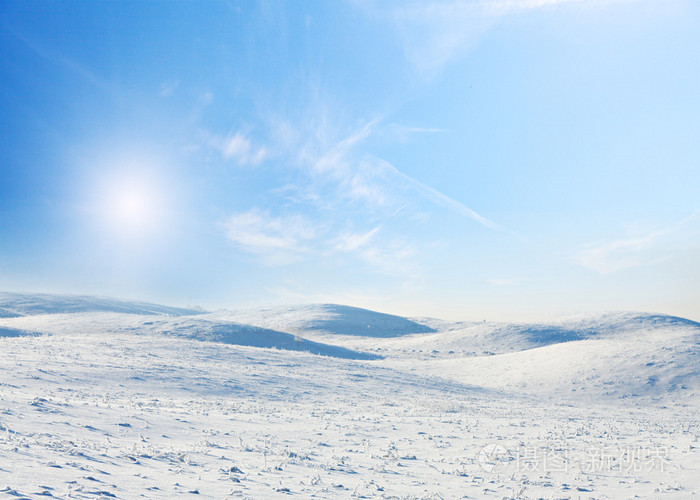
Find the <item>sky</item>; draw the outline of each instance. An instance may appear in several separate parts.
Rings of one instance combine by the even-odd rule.
[[[470,320],[533,320],[592,311],[631,310],[661,312],[700,320],[700,2],[693,0],[513,0],[300,2],[296,1],[118,2],[1,0],[0,13],[0,290],[103,295],[209,308],[332,302],[405,315]]]

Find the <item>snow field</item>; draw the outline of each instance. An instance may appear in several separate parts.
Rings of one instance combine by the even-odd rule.
[[[255,313],[224,312],[186,316],[124,312],[120,302],[118,312],[85,310],[71,313],[32,314],[31,306],[20,316],[0,318],[0,328],[13,333],[0,339],[0,496],[11,498],[289,498],[692,498],[700,493],[700,422],[697,411],[697,328],[691,324],[641,317],[597,318],[594,328],[571,322],[551,328],[427,322],[422,332],[410,333],[416,321],[401,318],[393,331],[391,316],[379,315],[384,333],[352,336],[346,332],[363,325],[375,330],[371,312],[322,306]],[[317,343],[328,355],[286,349],[288,339],[277,332]],[[249,345],[255,334],[283,342],[276,349]],[[375,359],[350,359],[336,348],[381,355]],[[533,335],[558,335],[559,342],[533,340]],[[462,354],[485,348],[494,354]],[[499,339],[489,350],[487,338]]]

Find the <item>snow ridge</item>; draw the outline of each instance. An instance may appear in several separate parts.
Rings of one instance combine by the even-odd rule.
[[[0,292],[0,317],[15,317],[28,315],[85,312],[116,312],[147,315],[166,314],[171,316],[199,314],[203,311],[192,309],[164,306],[145,302],[129,301],[107,298],[101,298],[89,296],[76,296],[41,294],[27,294],[4,292]]]
[[[0,294],[0,407],[0,493],[19,498],[225,498],[443,498],[689,498],[700,494],[700,324],[681,318],[641,313],[615,313],[540,324],[475,323],[403,318],[350,307],[330,304],[207,313],[111,299]]]

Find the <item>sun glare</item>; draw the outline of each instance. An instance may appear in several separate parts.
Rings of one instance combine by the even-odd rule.
[[[153,215],[152,198],[145,192],[137,187],[132,187],[120,192],[114,193],[110,210],[113,221],[120,227],[125,229],[136,228],[147,224]]]
[[[104,182],[100,200],[101,210],[101,225],[110,236],[125,239],[143,238],[156,233],[164,228],[166,208],[164,187],[149,175],[132,173],[112,176]]]

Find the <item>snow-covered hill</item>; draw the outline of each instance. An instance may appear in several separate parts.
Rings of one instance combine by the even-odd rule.
[[[0,327],[0,337],[16,337],[28,335],[32,335],[32,332],[30,332],[14,328],[10,328]]]
[[[691,323],[662,322],[654,325],[642,315],[636,328],[630,322],[625,329],[602,327],[577,340],[564,340],[537,348],[531,348],[494,355],[446,360],[430,360],[414,370],[430,373],[440,372],[451,379],[484,387],[562,398],[611,397],[615,399],[644,395],[663,401],[682,400],[697,403],[700,395],[700,327]]]
[[[102,498],[245,497],[396,498],[555,498],[688,497],[700,494],[700,372],[700,324],[680,318],[639,313],[604,314],[539,324],[473,323],[399,317],[345,306],[321,305],[209,312],[110,299],[0,293],[0,475],[0,493],[13,497]]]
[[[556,322],[528,324],[473,322],[449,322],[431,319],[412,319],[346,306],[327,304],[209,312],[103,298],[15,294],[0,294],[0,307],[16,316],[0,318],[0,337],[46,334],[61,335],[154,335],[261,348],[308,352],[324,356],[363,360],[383,360],[384,366],[498,391],[571,399],[649,397],[662,401],[679,398],[687,402],[697,402],[700,394],[700,324],[686,319],[658,314],[616,313],[576,317]]]
[[[295,306],[220,312],[214,317],[255,325],[262,327],[294,332],[298,334],[314,335],[349,336],[377,338],[392,338],[415,334],[432,333],[437,331],[425,324],[406,318],[359,308],[333,304],[315,304]]]
[[[150,303],[134,301],[126,301],[109,298],[101,298],[89,296],[71,296],[59,295],[0,292],[0,318],[40,314],[84,312],[117,312],[133,314],[153,315],[159,314],[179,316],[184,315],[199,314],[200,310],[164,306]]]
[[[5,319],[0,321],[9,328],[7,336],[12,336],[33,334],[98,336],[107,337],[118,334],[160,336],[253,347],[294,351],[304,351],[319,355],[352,359],[377,359],[382,356],[368,352],[359,352],[345,347],[326,344],[305,339],[297,335],[233,322],[211,319],[209,315],[201,313],[191,316],[178,316],[135,313],[84,312],[82,313],[67,313],[39,314]]]

